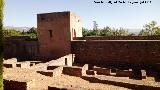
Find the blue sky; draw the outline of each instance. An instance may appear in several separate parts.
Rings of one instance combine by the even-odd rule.
[[[99,28],[101,28],[105,26],[108,26],[118,28],[120,27],[132,29],[137,29],[142,28],[144,24],[148,23],[153,20],[157,21],[160,26],[160,0],[151,0],[152,2],[153,3],[143,4],[133,4],[133,5],[128,3],[126,4],[109,4],[105,3],[101,4],[95,4],[93,0],[5,0],[5,9],[4,16],[5,14],[4,21],[4,25],[6,26],[25,27],[33,27],[31,26],[37,27],[37,19],[36,14],[39,13],[57,12],[64,11],[69,11],[74,12],[80,16],[81,16],[82,22],[83,27],[90,29],[94,28],[93,27],[93,21],[97,21]],[[139,0],[124,0],[125,1],[141,1]],[[110,0],[108,0],[101,0],[106,2]],[[95,0],[95,1],[99,1],[100,0]],[[119,1],[123,1],[123,0],[119,0]],[[114,1],[116,0],[111,0]]]

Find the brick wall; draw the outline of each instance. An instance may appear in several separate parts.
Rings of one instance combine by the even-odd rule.
[[[112,36],[100,37],[102,36],[96,37],[90,37],[92,36],[84,37],[75,37],[72,39],[77,40],[160,40],[160,36],[155,36],[157,35],[153,36]]]
[[[39,55],[39,49],[38,42],[36,40],[34,41],[30,39],[31,38],[25,36],[21,37],[22,36],[18,36],[14,37],[6,37],[4,40],[4,58],[6,59],[11,58],[26,59],[32,59]]]
[[[120,63],[125,65],[128,64],[151,64],[160,63],[160,41],[158,40],[120,40],[100,40],[80,41],[76,40],[78,41],[72,41],[72,53],[75,54],[75,63],[81,63],[85,64],[85,63],[97,65],[117,64],[121,64]]]

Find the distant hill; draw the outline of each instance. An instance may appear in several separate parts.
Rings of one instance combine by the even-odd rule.
[[[132,29],[129,28],[129,30],[128,28],[129,32],[139,32],[143,29],[134,29],[130,28]]]
[[[139,34],[139,32],[143,29],[128,29],[129,33],[133,33],[137,35]]]
[[[28,31],[31,27],[17,27],[9,26],[5,26],[6,29],[14,29],[18,31],[22,31],[20,32],[24,31]]]

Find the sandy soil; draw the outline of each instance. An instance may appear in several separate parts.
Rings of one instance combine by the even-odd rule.
[[[39,74],[34,71],[36,70],[26,69],[18,68],[14,68],[8,69],[10,68],[4,68],[4,74],[3,72],[4,78],[11,78],[15,80],[20,79],[23,81],[24,80],[33,80],[32,85],[29,90],[47,90],[47,89],[49,85],[54,86],[73,86],[78,88],[76,89],[80,89],[84,90],[82,89],[93,90],[129,90],[126,88],[110,85],[97,83],[89,83],[89,82],[78,77],[71,76],[65,75],[61,74],[63,75],[58,76],[50,77]]]

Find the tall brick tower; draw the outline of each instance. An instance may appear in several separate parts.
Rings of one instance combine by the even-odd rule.
[[[71,40],[73,40],[73,37],[82,37],[82,30],[80,17],[73,13],[66,11],[68,12],[60,12],[48,13],[38,14],[37,17],[38,38],[40,50],[41,57],[42,56],[49,58],[53,58],[52,59],[60,57],[68,54],[71,53]]]

